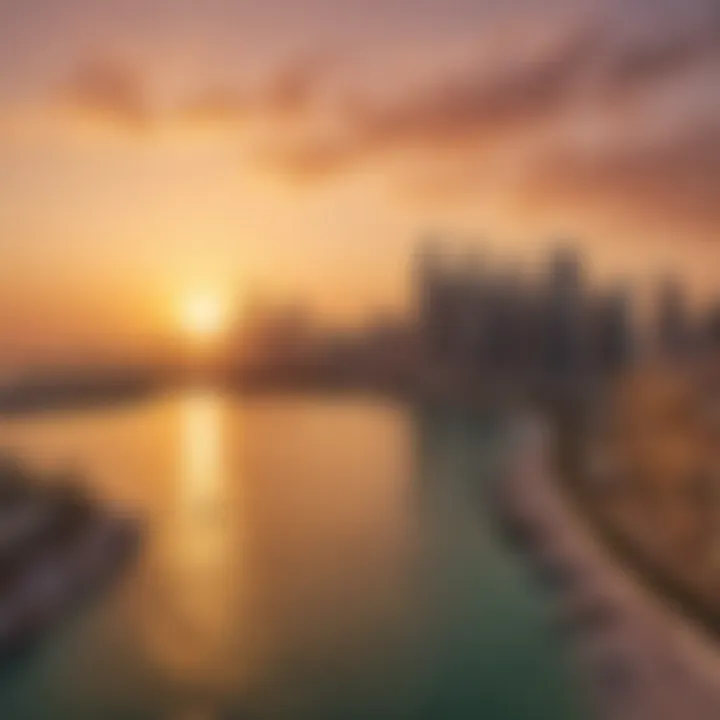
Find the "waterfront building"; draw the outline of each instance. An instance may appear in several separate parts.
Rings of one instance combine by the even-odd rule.
[[[544,369],[549,375],[576,378],[584,374],[588,369],[590,337],[589,312],[581,263],[577,252],[571,248],[563,247],[556,251],[551,261],[548,274],[543,327],[544,361]]]
[[[596,305],[593,329],[593,352],[595,365],[603,374],[618,372],[628,367],[636,355],[634,327],[632,313],[631,295],[627,289],[620,287],[609,293],[600,297]]]
[[[514,266],[492,267],[475,252],[456,253],[444,250],[435,239],[423,245],[417,257],[415,281],[417,330],[431,366],[486,379],[502,377],[526,384],[539,381],[547,388],[572,387],[587,381],[593,376],[621,370],[634,360],[636,343],[631,297],[627,289],[619,288],[604,294],[590,292],[586,284],[581,258],[573,248],[562,245],[551,257],[542,278],[531,280]]]
[[[667,278],[662,281],[658,291],[656,314],[656,337],[655,348],[658,355],[668,358],[676,358],[684,354],[688,351],[691,340],[691,328],[685,295],[681,286],[675,278]]]

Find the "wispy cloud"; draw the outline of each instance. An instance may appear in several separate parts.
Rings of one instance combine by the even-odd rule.
[[[56,98],[62,107],[76,114],[103,121],[120,131],[134,131],[141,127],[147,130],[159,129],[168,125],[200,122],[218,127],[240,125],[252,119],[294,121],[315,108],[322,91],[326,58],[318,56],[295,58],[259,83],[250,87],[209,82],[178,97],[159,100],[159,93],[151,72],[138,66],[109,57],[99,56],[85,59],[74,68],[69,78],[59,89]]]
[[[720,38],[720,22],[632,42],[592,25],[578,28],[532,62],[512,63],[490,69],[483,63],[382,106],[357,100],[344,111],[344,133],[331,139],[317,134],[271,156],[283,169],[306,180],[346,172],[361,163],[384,161],[393,156],[402,158],[414,174],[400,179],[424,190],[435,187],[439,197],[461,196],[487,186],[494,173],[506,176],[511,157],[515,167],[505,190],[522,204],[532,201],[554,206],[574,204],[681,226],[709,237],[720,226]],[[422,159],[426,180],[415,176],[417,166],[408,159]]]
[[[532,55],[515,56],[505,53],[492,63],[486,59],[385,100],[372,99],[332,82],[328,57],[297,58],[255,85],[245,87],[209,82],[160,107],[150,77],[135,68],[99,58],[82,62],[63,89],[62,102],[77,112],[102,119],[121,131],[202,125],[214,132],[235,133],[250,122],[263,125],[265,132],[253,149],[260,164],[305,183],[350,172],[360,165],[379,163],[389,180],[407,181],[407,172],[393,158],[420,160],[429,180],[413,175],[411,185],[442,189],[431,177],[453,177],[452,193],[472,192],[497,170],[491,158],[512,156],[518,168],[508,192],[548,203],[556,197],[581,204],[607,203],[624,211],[672,218],[704,229],[720,226],[720,202],[714,197],[720,178],[720,24],[714,15],[707,21],[636,36],[619,34],[614,27],[597,20],[576,24]],[[602,146],[588,148],[588,134],[583,128],[589,117]],[[418,164],[406,162],[414,174]],[[696,88],[691,79],[702,78]]]
[[[74,69],[70,77],[60,90],[59,101],[63,106],[75,111],[122,126],[133,131],[146,126],[153,120],[154,110],[152,104],[152,98],[143,73],[137,68],[116,59],[99,57],[87,60]]]
[[[622,46],[599,28],[591,26],[577,29],[544,54],[529,61],[489,68],[484,63],[454,75],[388,105],[371,105],[358,98],[337,111],[344,113],[345,136],[329,141],[321,136],[304,143],[286,156],[288,167],[301,173],[338,170],[377,153],[411,149],[432,153],[443,153],[461,146],[466,149],[506,141],[514,142],[518,136],[563,121],[577,111],[595,105],[600,116],[612,114],[621,96],[637,95],[651,91],[662,91],[662,84],[714,61],[717,72],[720,55],[720,28],[704,28],[698,33]]]
[[[683,127],[661,140],[609,149],[602,153],[586,154],[559,148],[538,163],[524,188],[527,198],[542,205],[561,201],[567,205],[579,204],[581,208],[639,218],[645,226],[661,228],[669,223],[680,224],[689,238],[717,239],[720,221],[720,124],[715,121]]]

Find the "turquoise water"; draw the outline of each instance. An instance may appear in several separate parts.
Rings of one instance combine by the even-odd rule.
[[[0,671],[0,719],[5,720],[223,719],[238,718],[371,720],[398,719],[568,720],[583,717],[568,660],[553,631],[548,601],[528,577],[523,565],[497,537],[483,491],[492,480],[495,439],[491,431],[453,417],[431,417],[397,406],[347,399],[238,400],[198,390],[131,408],[40,416],[0,423],[1,441],[44,467],[70,463],[84,469],[98,495],[143,509],[150,531],[140,562],[122,580],[31,651]]]

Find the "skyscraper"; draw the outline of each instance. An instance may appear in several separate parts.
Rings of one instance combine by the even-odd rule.
[[[668,277],[663,280],[658,290],[656,313],[656,336],[655,349],[661,356],[669,358],[676,358],[688,351],[691,338],[691,329],[686,299],[681,286],[675,278]]]

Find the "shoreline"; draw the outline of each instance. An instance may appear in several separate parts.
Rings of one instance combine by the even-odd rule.
[[[683,581],[678,579],[660,562],[655,560],[642,550],[625,534],[610,521],[592,508],[590,497],[568,479],[568,473],[564,472],[558,480],[576,510],[587,516],[593,534],[599,538],[612,556],[640,578],[642,582],[660,596],[691,624],[696,625],[715,640],[720,640],[720,609],[687,586]]]
[[[18,467],[6,467],[0,477],[0,489],[2,493],[0,531],[0,662],[8,660],[16,653],[32,645],[83,602],[101,591],[136,554],[141,536],[140,523],[135,517],[85,497],[75,484],[40,484],[35,476]]]
[[[601,720],[714,719],[720,716],[720,651],[692,621],[674,612],[664,599],[656,597],[636,575],[616,562],[609,551],[594,536],[562,492],[562,484],[550,469],[548,427],[523,417],[516,425],[511,469],[496,490],[495,500],[501,524],[512,541],[523,552],[529,565],[553,594],[558,613],[558,630],[569,636],[572,653],[580,667],[580,674]]]

